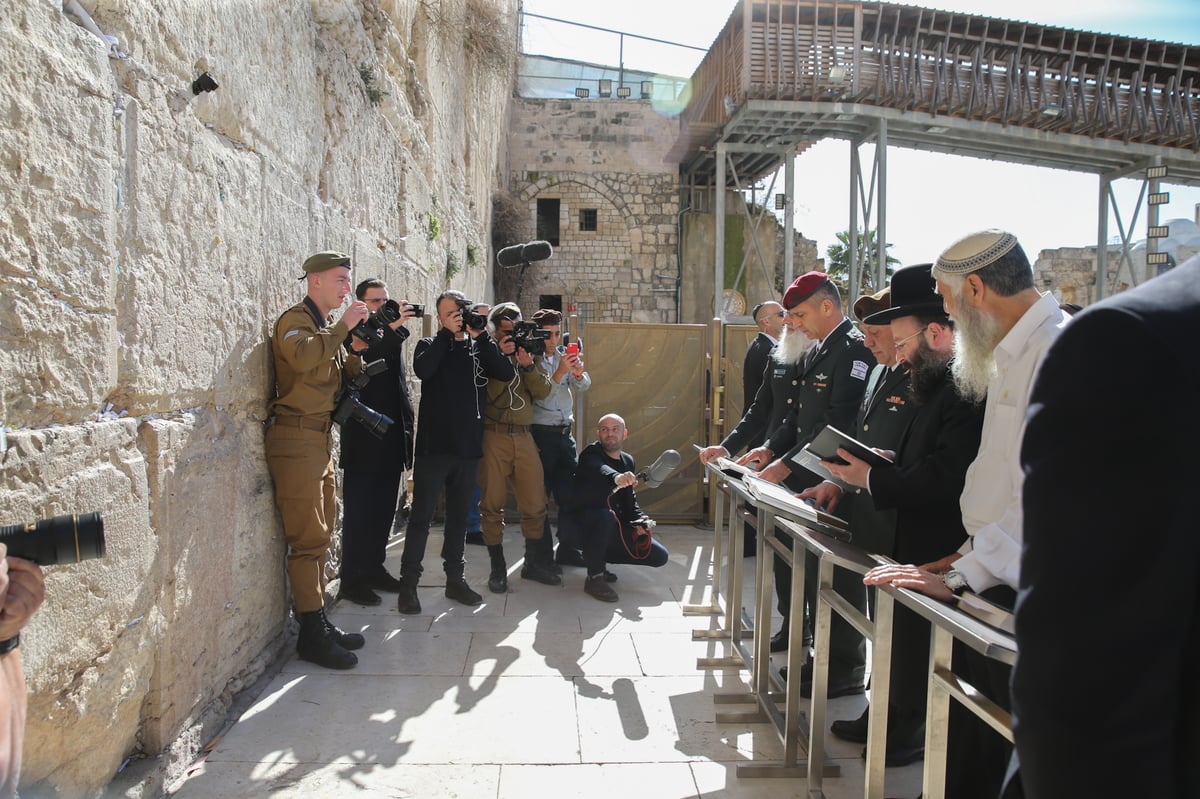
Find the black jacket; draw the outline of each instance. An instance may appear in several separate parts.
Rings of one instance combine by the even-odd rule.
[[[748,409],[764,379],[764,374],[769,361],[769,354],[774,345],[769,337],[761,331],[753,340],[749,346],[745,355],[743,365],[743,401]]]
[[[570,510],[576,511],[611,508],[621,522],[627,525],[644,515],[637,502],[636,493],[632,487],[623,488],[613,494],[614,479],[623,472],[635,472],[635,461],[629,453],[622,452],[619,459],[609,458],[600,443],[596,441],[584,448],[579,457],[579,462],[575,474]]]
[[[403,345],[410,332],[402,326],[397,330],[385,328],[383,338],[358,355],[364,364],[383,358],[388,366],[386,371],[372,377],[360,393],[360,401],[368,407],[391,418],[393,423],[383,438],[378,438],[358,421],[348,421],[341,429],[339,465],[344,469],[376,469],[388,467],[401,471],[412,466],[415,428],[413,407],[409,396],[403,354]]]
[[[511,380],[515,374],[513,366],[486,332],[481,332],[477,338],[458,341],[443,327],[435,336],[421,339],[415,347],[413,369],[422,384],[415,451],[417,455],[436,454],[478,459],[482,457],[482,438],[487,379]]]
[[[733,456],[744,448],[748,449],[760,446],[785,422],[794,399],[799,380],[797,364],[784,365],[768,357],[760,386],[752,401],[747,397],[748,406],[742,418],[721,444]]]
[[[960,397],[947,371],[940,385],[925,404],[920,405],[899,447],[895,467],[873,468],[870,474],[871,495],[877,508],[897,510],[895,551],[891,555],[901,563],[921,564],[938,559],[956,550],[966,538],[959,502],[968,468],[977,455],[982,430],[984,406],[966,401]]]

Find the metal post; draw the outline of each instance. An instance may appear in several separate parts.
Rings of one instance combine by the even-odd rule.
[[[784,229],[785,241],[784,245],[783,284],[785,288],[790,285],[793,279],[794,265],[794,203],[795,181],[795,152],[793,146],[785,157],[785,210]]]
[[[861,189],[861,168],[859,152],[860,141],[851,141],[850,190],[849,237],[848,241],[849,253],[849,283],[851,298],[848,304],[852,307],[854,302],[855,288],[859,282],[858,263],[858,207],[859,193]]]
[[[725,181],[727,144],[723,141],[716,144],[715,205],[714,209],[715,231],[713,316],[723,319],[723,287],[725,236]]]
[[[1095,281],[1095,302],[1104,299],[1107,270],[1108,208],[1111,189],[1111,179],[1102,173],[1099,177],[1098,239],[1097,258],[1097,271]]]
[[[877,218],[877,280],[874,287],[877,292],[887,285],[886,217],[887,183],[887,119],[880,119],[876,155],[876,161],[879,178],[877,195],[875,199]],[[858,293],[857,286],[851,291],[850,306],[856,301]]]

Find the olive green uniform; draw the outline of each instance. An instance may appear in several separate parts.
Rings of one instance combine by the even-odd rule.
[[[320,317],[315,305],[306,298],[280,316],[271,339],[276,382],[276,396],[267,406],[273,418],[266,434],[265,453],[289,549],[287,568],[296,611],[302,613],[323,609],[324,562],[336,516],[334,463],[332,458],[331,415],[341,389],[345,356],[342,344],[349,332],[343,321],[332,325]]]

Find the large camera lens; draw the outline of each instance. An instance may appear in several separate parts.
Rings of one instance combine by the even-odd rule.
[[[0,543],[6,544],[8,555],[30,560],[44,566],[76,562],[103,557],[106,551],[102,513],[95,512],[81,515],[64,515],[27,524],[0,526]]]

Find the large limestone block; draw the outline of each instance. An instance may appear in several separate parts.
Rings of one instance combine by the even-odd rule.
[[[6,197],[4,214],[0,219],[0,275],[5,285],[0,297],[0,387],[9,427],[81,421],[99,406],[115,378],[113,304],[116,265],[115,224],[112,213],[115,191],[110,155],[113,145],[113,103],[101,70],[106,59],[93,36],[82,34],[47,3],[11,4],[0,17],[0,87],[4,122],[0,128],[0,196]]]
[[[276,519],[271,482],[264,463],[262,424],[206,411],[143,423],[139,438],[146,456],[152,522],[160,543],[153,581],[161,586],[160,614],[165,632],[154,654],[154,666],[143,716],[142,742],[149,751],[163,750],[194,716],[219,699],[225,687],[269,642],[281,634],[286,616],[286,589],[282,569],[285,547]]]
[[[22,785],[46,781],[66,796],[80,796],[85,787],[104,782],[135,747],[141,707],[152,672],[155,647],[162,634],[162,618],[156,606],[159,589],[154,573],[159,551],[157,538],[151,528],[145,462],[137,446],[136,425],[131,419],[14,433],[0,467],[5,492],[0,496],[5,518],[14,521],[69,512],[104,512],[108,555],[103,559],[47,568],[47,600],[24,633],[22,648],[28,683],[29,702]]]

